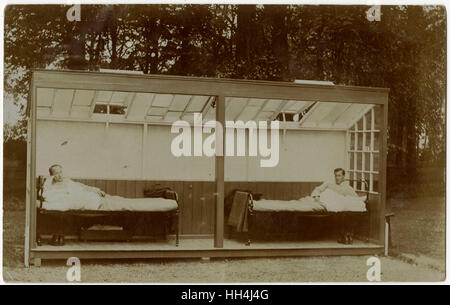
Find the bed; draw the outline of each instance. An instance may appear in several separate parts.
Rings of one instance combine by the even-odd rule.
[[[234,195],[233,202],[227,224],[235,228],[236,232],[247,232],[247,245],[251,245],[252,235],[252,226],[256,214],[294,213],[300,216],[313,217],[321,217],[334,216],[349,217],[360,215],[366,215],[368,212],[367,208],[369,200],[369,191],[358,191],[360,196],[353,198],[345,196],[346,204],[335,204],[332,199],[315,200],[308,196],[297,200],[282,200],[266,199],[254,200],[251,192],[247,191],[236,191]],[[361,180],[349,180],[365,184],[365,190],[369,190],[367,181]]]
[[[38,200],[37,211],[38,219],[37,244],[41,245],[41,236],[39,228],[39,216],[45,214],[54,216],[58,222],[59,231],[63,236],[63,220],[66,215],[78,216],[85,218],[89,218],[107,216],[118,216],[124,218],[129,218],[148,215],[161,215],[164,219],[164,234],[166,238],[170,227],[172,223],[174,224],[175,236],[175,245],[179,246],[179,216],[180,218],[178,199],[178,195],[175,191],[165,190],[160,197],[146,198],[126,198],[118,196],[112,196],[106,194],[100,205],[93,207],[81,204],[75,206],[71,203],[61,202],[47,202],[42,195],[46,177],[39,176],[37,180],[37,196]],[[131,226],[129,240],[134,234],[135,226]],[[87,232],[88,228],[80,227],[80,237],[82,232]]]

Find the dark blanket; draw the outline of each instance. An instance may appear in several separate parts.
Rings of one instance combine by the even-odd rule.
[[[236,191],[234,195],[232,205],[227,224],[234,228],[236,232],[248,232],[248,220],[247,222],[248,214],[248,209],[247,209],[249,197],[249,193],[240,191]]]

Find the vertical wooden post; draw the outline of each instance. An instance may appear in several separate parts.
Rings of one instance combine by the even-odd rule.
[[[31,166],[31,120],[29,117],[27,120],[27,151],[26,186],[26,199],[25,230],[25,234],[24,257],[24,263],[26,267],[29,267],[30,261],[29,255],[30,253],[30,222],[31,200],[31,172],[30,174]],[[29,104],[29,108],[31,103],[31,98],[29,98]]]
[[[31,155],[30,182],[30,238],[29,243],[30,249],[35,248],[36,244],[36,211],[36,196],[37,198],[36,189],[36,135],[36,127],[37,105],[37,89],[32,78],[31,85],[31,92],[30,90],[31,98]]]
[[[218,141],[222,141],[222,155],[215,155],[215,174],[216,196],[216,207],[215,212],[216,219],[215,224],[214,247],[219,248],[223,248],[224,230],[224,193],[225,189],[224,184],[224,161],[225,145],[224,147],[225,139],[224,132],[226,127],[225,124],[225,96],[217,96],[216,103],[216,119],[217,123],[222,125],[222,134],[220,138],[219,135],[218,130],[216,130],[216,148],[218,144]]]
[[[387,181],[386,177],[387,165],[387,154],[388,150],[387,145],[387,140],[388,118],[388,106],[387,102],[381,106],[381,123],[382,128],[381,133],[381,144],[380,157],[381,161],[380,172],[380,191],[379,228],[379,234],[380,244],[384,245],[385,233],[385,217],[386,195],[386,187]]]
[[[146,179],[146,174],[147,176],[146,170],[147,162],[146,157],[147,159],[147,148],[148,128],[148,124],[144,122],[143,127],[142,141],[141,154],[141,179]]]

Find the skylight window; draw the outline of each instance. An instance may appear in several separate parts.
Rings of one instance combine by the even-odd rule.
[[[96,103],[95,107],[93,112],[98,114],[117,115],[125,115],[127,110],[127,106],[123,105],[110,104]]]

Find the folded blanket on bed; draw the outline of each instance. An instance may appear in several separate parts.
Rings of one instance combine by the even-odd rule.
[[[316,200],[310,196],[303,197],[297,200],[275,200],[263,199],[258,201],[254,201],[253,208],[255,211],[280,212],[284,211],[287,212],[341,212],[347,211],[358,212],[366,211],[364,200],[364,197],[346,196],[339,194],[331,189],[327,189],[320,194],[320,199]]]
[[[327,189],[320,194],[320,201],[325,207],[327,211],[332,212],[342,212],[349,211],[358,212],[362,212],[366,211],[365,201],[363,197],[351,196],[345,196],[338,193],[329,189]]]
[[[120,211],[163,212],[175,210],[177,209],[178,205],[175,200],[162,198],[126,198],[118,196],[114,196],[106,195],[105,197],[101,197],[97,204],[93,205],[94,201],[81,201],[77,202],[72,200],[44,201],[42,208],[49,211]]]
[[[175,200],[155,197],[151,198],[126,198],[118,196],[114,196],[106,195],[103,199],[100,205],[99,210],[104,211],[145,211],[162,212],[169,211],[177,209],[178,205]]]
[[[176,200],[161,198],[126,198],[118,196],[105,195],[104,198],[96,189],[74,181],[70,179],[64,179],[61,183],[51,183],[51,180],[47,180],[47,183],[44,188],[43,196],[45,200],[42,204],[42,209],[50,211],[133,211],[156,212],[163,212],[177,209],[178,205]]]
[[[49,210],[59,210],[63,211],[68,210],[98,210],[100,206],[103,197],[99,193],[87,190],[87,189],[83,184],[75,182],[67,178],[63,183],[59,183],[51,186],[44,187],[43,197],[45,198],[42,208]]]
[[[56,211],[67,211],[71,210],[82,211],[139,211],[160,212],[175,210],[178,206],[176,200],[161,198],[126,198],[118,196],[105,195],[104,197],[97,192],[90,191],[82,184],[68,180],[63,184],[47,188],[44,192],[44,196],[45,200],[42,206],[43,210]]]
[[[275,200],[263,199],[258,201],[254,201],[253,209],[256,211],[266,211],[279,212],[283,211],[290,212],[303,212],[322,211],[326,211],[325,207],[318,201],[309,196],[302,198],[298,200],[288,200],[290,201],[282,200]]]
[[[247,216],[248,218],[248,211],[247,207],[249,195],[248,192],[236,191],[233,198],[233,201],[227,224],[231,226],[238,232],[248,232]]]

